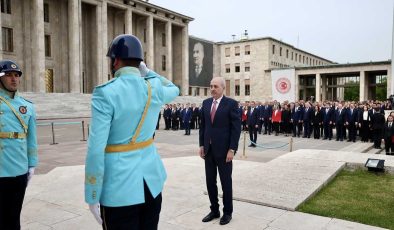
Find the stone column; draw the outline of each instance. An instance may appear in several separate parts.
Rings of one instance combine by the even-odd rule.
[[[173,69],[172,58],[173,54],[172,49],[172,24],[171,22],[167,22],[165,26],[166,36],[167,57],[166,62],[167,60],[167,78],[171,81],[173,81]]]
[[[322,101],[321,100],[321,77],[320,73],[317,73],[316,75],[315,88],[316,92],[315,90],[315,100],[318,102]]]
[[[32,0],[32,35],[33,33],[32,40],[32,67],[33,89],[34,92],[45,92],[46,89],[45,84],[45,52],[44,35],[43,4],[43,0]]]
[[[186,24],[182,29],[182,85],[181,83],[182,91],[182,95],[188,95],[189,77],[189,54],[188,31],[188,27]]]
[[[126,10],[125,17],[125,33],[128,34],[133,34],[132,21],[132,9],[128,7]]]
[[[80,19],[79,8],[81,7],[78,0],[68,0],[68,26],[69,38],[68,36],[69,44],[69,83],[70,81],[69,91],[72,93],[81,93],[81,82],[80,51],[81,47],[80,40]]]
[[[109,66],[109,59],[106,57],[109,46],[110,41],[108,41],[108,27],[107,23],[108,19],[107,8],[107,0],[102,1],[101,18],[101,23],[102,41],[101,45],[102,49],[101,62],[102,79],[102,83],[107,82],[108,80],[108,74],[110,73]]]
[[[325,101],[326,100],[327,86],[327,76],[323,76],[322,79],[322,94],[321,101]]]
[[[147,36],[146,53],[147,51],[146,60],[147,66],[151,69],[155,69],[154,56],[154,32],[153,17],[152,15],[148,15],[146,23],[147,23],[146,28],[147,26]]]
[[[365,71],[360,71],[359,92],[360,93],[359,98],[360,101],[365,101],[367,98],[366,92],[365,88],[368,88],[364,86],[366,86],[366,82]]]
[[[103,29],[102,18],[102,6],[103,5],[99,4],[96,7],[96,27],[97,35],[96,40],[97,38],[96,48],[97,52],[96,53],[96,62],[97,75],[95,80],[95,84],[98,85],[103,83],[103,69],[102,71],[103,66],[102,64],[105,57],[104,51],[102,43],[103,43],[103,38],[104,38],[102,30]]]

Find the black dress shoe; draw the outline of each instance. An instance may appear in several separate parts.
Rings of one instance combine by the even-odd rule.
[[[233,216],[229,215],[224,214],[220,220],[220,225],[225,225],[229,223],[231,221],[232,217]]]
[[[201,220],[203,221],[201,222],[207,222],[211,221],[216,218],[219,218],[220,217],[220,213],[217,213],[211,212]]]

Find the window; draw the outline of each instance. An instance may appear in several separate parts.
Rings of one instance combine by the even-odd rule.
[[[305,64],[305,56],[303,56],[302,59],[302,63]]]
[[[295,55],[295,61],[297,61],[297,52]]]
[[[293,57],[294,53],[292,51],[291,56],[291,60],[293,60],[294,56]]]
[[[241,47],[237,46],[235,48],[235,56],[240,56],[240,48]]]
[[[282,47],[280,47],[280,51],[279,52],[280,56],[282,56]]]
[[[228,47],[229,48],[225,48],[225,55],[226,57],[230,57],[230,48]]]
[[[164,33],[162,33],[162,46],[165,47],[166,45],[166,34]]]
[[[308,64],[308,57],[306,57],[306,64]]]
[[[50,35],[45,35],[44,46],[45,44],[45,56],[47,57],[51,57],[51,40]]]
[[[245,84],[245,96],[249,96],[250,94],[250,85],[249,84]]]
[[[48,3],[44,3],[44,22],[50,23],[49,22],[49,5]]]
[[[162,71],[166,71],[166,56],[164,55],[162,55]]]
[[[272,45],[272,54],[275,54],[275,45]]]
[[[250,45],[246,45],[245,48],[245,55],[250,55]]]
[[[146,44],[147,41],[146,34],[147,36],[146,32],[147,32],[146,28],[144,28],[143,33],[143,39]]]
[[[286,58],[289,58],[289,50],[286,50]]]
[[[235,72],[240,72],[240,65],[241,64],[237,63],[235,65]]]
[[[225,71],[226,73],[230,73],[231,72],[230,65],[231,64],[226,64],[225,67]]]
[[[208,94],[208,88],[204,88],[204,96],[207,96]]]
[[[240,96],[240,80],[235,80],[235,96]]]
[[[2,27],[2,50],[5,51],[9,52],[13,52],[13,29],[5,27]]]
[[[11,0],[1,0],[1,11],[2,13],[11,14]]]
[[[245,72],[250,72],[250,62],[246,62],[245,65]]]

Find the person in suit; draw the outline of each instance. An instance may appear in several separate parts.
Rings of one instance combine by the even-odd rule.
[[[358,114],[358,124],[360,131],[361,141],[364,142],[368,142],[370,130],[370,122],[371,120],[370,113],[368,110],[367,104],[363,106],[363,111]]]
[[[176,106],[176,104],[174,104],[172,105],[171,116],[172,130],[178,130],[179,128],[179,112]]]
[[[190,129],[198,129],[198,125],[197,121],[198,115],[199,113],[198,108],[197,108],[195,103],[192,103],[191,107],[192,115],[190,127]]]
[[[190,130],[192,115],[192,109],[190,107],[190,103],[187,103],[183,113],[182,121],[184,125],[185,133],[185,135],[190,135]]]
[[[248,107],[246,106],[244,106],[242,112],[241,117],[242,125],[242,129],[243,131],[247,131],[247,121]]]
[[[291,122],[290,124],[291,116],[291,111],[288,104],[285,104],[283,108],[281,119],[282,123],[283,131],[284,135],[287,136],[291,133]]]
[[[385,145],[385,149],[386,155],[394,155],[394,146],[393,142],[394,132],[394,123],[393,121],[394,117],[390,115],[389,115],[387,119],[387,121],[384,127],[383,133],[383,137],[382,141],[383,141]]]
[[[355,104],[351,103],[348,110],[346,112],[346,120],[345,125],[349,131],[348,130],[349,135],[348,142],[355,142],[356,140],[356,128],[358,120],[358,116],[357,111],[354,107],[354,105]]]
[[[210,202],[210,213],[201,220],[207,222],[220,217],[217,186],[216,181],[218,170],[223,192],[223,215],[220,220],[221,225],[227,224],[231,221],[233,209],[232,194],[232,171],[233,167],[232,162],[234,156],[237,150],[241,131],[241,121],[236,101],[223,95],[225,87],[225,82],[223,78],[219,77],[214,77],[210,84],[210,89],[212,97],[203,101],[201,122],[201,126],[199,132],[199,155],[205,162],[206,183]]]
[[[302,118],[304,127],[304,133],[303,138],[310,138],[311,132],[312,132],[311,127],[311,122],[313,111],[309,102],[306,102],[305,105],[305,111]]]
[[[264,123],[264,134],[265,134],[269,133],[267,134],[271,135],[272,115],[272,107],[267,103],[269,102],[265,102],[264,107],[262,111],[262,119]]]
[[[155,131],[156,122],[161,106],[173,100],[179,95],[179,89],[170,81],[147,68],[143,62],[143,53],[142,46],[137,37],[129,34],[124,34],[116,37],[113,41],[107,54],[111,60],[111,72],[115,75],[112,80],[95,88],[92,97],[92,113],[90,134],[88,144],[85,168],[85,200],[94,216],[104,229],[157,229],[160,215],[162,199],[161,194],[166,177],[165,168],[154,144],[152,137]],[[131,106],[130,98],[134,98]]]
[[[261,102],[258,102],[257,109],[259,110],[258,119],[258,133],[261,134],[263,123],[263,121],[261,116],[262,112],[261,111],[263,108],[263,106]]]
[[[166,103],[164,110],[163,115],[165,123],[165,130],[169,130],[171,127],[171,107],[167,104]]]
[[[251,105],[248,110],[247,115],[247,124],[250,138],[251,144],[250,143],[249,147],[256,147],[257,139],[258,126],[259,116],[259,111],[255,106],[255,102],[253,101],[249,104]]]
[[[178,117],[180,128],[180,130],[184,130],[185,129],[184,126],[183,119],[182,121],[185,111],[184,104],[181,104],[180,107],[178,103]]]
[[[332,139],[333,135],[333,127],[332,129],[334,114],[334,110],[328,102],[326,105],[325,103],[325,108],[322,109],[322,119],[324,131],[324,136],[323,140],[329,139],[330,140]]]
[[[343,141],[344,136],[343,135],[345,120],[345,115],[346,113],[342,106],[339,102],[338,107],[334,114],[334,124],[336,127],[336,141]]]
[[[312,118],[311,121],[313,129],[314,137],[314,139],[320,139],[320,126],[322,122],[322,114],[320,109],[318,105],[316,105],[312,114]]]
[[[300,137],[302,130],[302,119],[304,111],[303,107],[298,103],[296,102],[295,104],[293,120],[293,137],[298,136],[296,137]]]
[[[371,117],[371,125],[374,144],[374,148],[379,149],[381,149],[381,142],[383,130],[384,129],[385,119],[384,115],[381,112],[380,114],[380,109],[379,107],[375,107],[375,111]]]

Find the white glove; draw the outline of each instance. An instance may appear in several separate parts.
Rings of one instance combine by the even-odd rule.
[[[141,61],[139,66],[139,70],[141,74],[142,77],[145,77],[149,72],[150,71],[144,62]]]
[[[100,204],[98,203],[94,204],[89,204],[89,208],[91,212],[95,218],[97,222],[101,225],[102,225],[102,220],[100,214]]]
[[[28,178],[27,185],[33,176],[35,171],[35,167],[30,167],[28,170]]]

